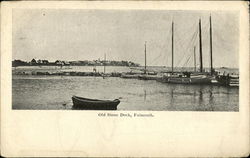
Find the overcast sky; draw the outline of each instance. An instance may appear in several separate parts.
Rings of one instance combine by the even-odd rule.
[[[239,26],[238,12],[224,12],[218,11],[214,12],[198,11],[136,10],[86,10],[52,9],[13,9],[13,59],[19,59],[29,61],[33,58],[40,59],[46,59],[51,61],[60,60],[86,60],[103,59],[105,52],[108,60],[128,60],[144,65],[144,42],[147,41],[147,61],[148,65],[164,66],[171,66],[171,24],[174,20],[174,60],[175,66],[193,66],[193,58],[194,46],[196,46],[197,64],[198,65],[199,54],[198,35],[198,22],[200,17],[202,21],[202,38],[204,62],[205,67],[209,66],[209,15],[211,14],[212,18],[213,40],[213,59],[215,67],[238,67]]]

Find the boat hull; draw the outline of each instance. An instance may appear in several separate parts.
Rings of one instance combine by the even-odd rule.
[[[161,78],[160,76],[154,75],[140,75],[139,74],[138,79],[143,80],[157,80]]]
[[[75,109],[92,110],[117,110],[117,107],[120,102],[120,100],[119,99],[111,100],[103,100],[91,99],[85,98],[74,96],[72,98],[73,104],[73,108]]]
[[[123,74],[122,73],[121,78],[132,79],[137,79],[139,75],[137,74]]]
[[[211,79],[207,77],[205,78],[197,78],[181,77],[163,77],[163,78],[158,80],[158,81],[166,83],[179,84],[211,84]]]
[[[235,87],[239,87],[239,77],[224,76],[217,76],[216,79],[219,85],[226,86]]]

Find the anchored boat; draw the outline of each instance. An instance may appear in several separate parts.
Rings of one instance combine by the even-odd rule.
[[[212,77],[208,77],[207,75],[203,74],[198,74],[200,73],[194,74],[192,74],[188,75],[184,73],[179,73],[181,74],[177,74],[169,76],[164,76],[160,79],[156,81],[158,81],[166,83],[184,84],[210,84],[211,82]]]
[[[177,72],[179,73],[174,72],[174,24],[172,21],[172,72],[165,75],[160,79],[158,79],[158,81],[168,83],[187,84],[211,84],[212,74],[213,76],[214,71],[212,61],[212,39],[211,19],[211,15],[210,18],[210,53],[211,61],[210,59],[211,65],[211,73],[204,72],[203,68],[202,53],[202,46],[201,24],[201,20],[199,20],[199,35],[200,61],[200,72],[196,72],[196,62],[195,65],[195,71],[193,72]],[[194,49],[194,60],[195,58],[195,47]]]
[[[139,74],[138,79],[143,80],[157,80],[162,78],[162,76],[156,75],[150,75],[144,74],[146,75],[140,75]]]
[[[132,79],[137,79],[138,78],[140,74],[139,73],[135,73],[130,72],[126,73],[122,73],[121,75],[121,78]]]
[[[75,96],[72,97],[73,104],[73,108],[77,109],[90,110],[117,110],[117,107],[120,102],[120,100],[119,99],[111,100],[104,100],[92,99],[86,98]]]
[[[237,75],[218,75],[217,77],[216,75],[216,80],[217,80],[219,85],[234,87],[239,87],[239,76]]]
[[[146,56],[147,58],[146,53],[146,47],[147,49],[146,45],[146,41],[145,44],[145,51],[144,49],[145,55],[145,62],[144,73],[138,76],[138,79],[143,80],[156,80],[162,77],[156,75],[158,74],[155,72],[151,72],[147,71],[147,66],[146,62],[147,64],[146,60],[147,62],[146,58],[147,60]]]

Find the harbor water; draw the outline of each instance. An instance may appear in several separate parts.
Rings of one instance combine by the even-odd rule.
[[[194,85],[172,84],[158,82],[154,80],[125,79],[118,77],[108,77],[106,78],[90,76],[92,77],[72,76],[48,76],[26,75],[12,75],[12,109],[51,110],[56,110],[60,109],[71,110],[73,104],[71,98],[74,95],[90,98],[103,99],[120,99],[121,103],[118,105],[117,110],[126,110],[133,111],[137,110],[152,111],[239,111],[239,89],[237,88],[209,85]],[[113,68],[117,71],[131,71],[126,67]],[[17,69],[19,70],[26,69],[26,71],[31,71],[35,68],[28,67]],[[108,66],[107,70],[112,70]],[[91,69],[90,67],[84,68],[87,69]],[[78,70],[82,68],[74,68]]]

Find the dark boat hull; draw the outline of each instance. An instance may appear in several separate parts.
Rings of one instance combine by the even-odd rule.
[[[72,98],[73,104],[73,108],[75,109],[92,110],[117,110],[117,107],[120,102],[120,100],[116,99],[112,101],[110,100],[103,100],[91,99],[85,98],[74,96]]]
[[[139,74],[138,79],[143,80],[157,80],[161,78],[160,76],[154,75],[140,75]]]
[[[219,85],[233,87],[239,87],[239,77],[224,76],[217,76],[216,79],[218,81]]]
[[[137,79],[139,75],[137,74],[121,74],[121,78],[132,79]]]

